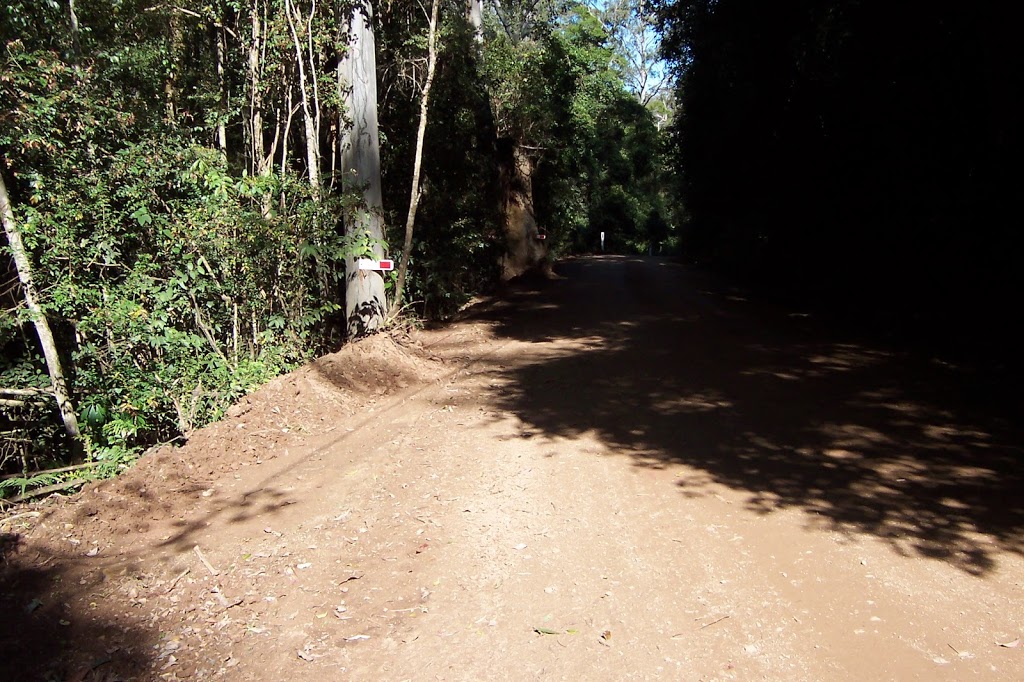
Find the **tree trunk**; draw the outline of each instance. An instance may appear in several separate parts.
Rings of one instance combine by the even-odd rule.
[[[345,214],[345,230],[355,243],[369,242],[367,252],[362,255],[378,259],[383,257],[382,192],[381,188],[375,52],[375,41],[371,20],[371,6],[367,4],[364,12],[358,7],[353,10],[350,20],[351,41],[341,70],[349,86],[345,104],[353,123],[343,137],[340,154],[344,186],[348,191],[362,191],[364,205]],[[384,281],[379,271],[359,270],[355,258],[346,259],[346,317],[348,338],[357,338],[379,329],[385,321],[387,309]]]
[[[69,20],[69,25],[72,38],[73,54],[76,62],[81,59],[82,54],[80,38],[80,28],[75,5],[75,0],[68,0]]]
[[[304,131],[309,181],[314,199],[318,201],[320,194],[320,164],[319,131],[313,115],[310,100],[309,81],[316,82],[315,65],[311,63],[309,78],[307,79],[303,48],[298,36],[296,26],[301,24],[301,15],[298,9],[290,1],[286,0],[285,11],[296,54],[296,62],[298,71],[300,98],[303,113]],[[292,14],[294,6],[294,18]]]
[[[435,73],[437,52],[436,41],[440,0],[433,0],[428,33],[428,59],[427,72],[420,105],[420,116],[417,134],[410,204],[407,216],[403,250],[399,267],[394,297],[389,317],[393,317],[398,314],[402,301],[412,247],[416,212],[421,194],[420,180],[424,141],[428,115],[429,97]]]
[[[170,50],[169,64],[164,86],[166,100],[165,105],[166,122],[172,126],[176,126],[178,111],[178,79],[179,59],[183,49],[184,36],[178,16],[172,13],[168,19]]]
[[[474,38],[478,45],[483,43],[483,17],[482,0],[468,0],[466,8],[467,10],[467,19],[474,32]]]
[[[81,435],[75,412],[69,396],[58,351],[48,323],[38,301],[38,294],[33,283],[30,262],[21,237],[2,175],[0,175],[0,214],[22,286],[24,297],[44,353],[54,395],[68,435],[75,439]]]
[[[263,125],[263,102],[261,88],[262,61],[261,54],[264,42],[263,37],[264,26],[261,21],[258,3],[253,3],[250,14],[252,36],[248,52],[249,125],[250,135],[251,172],[253,176],[266,174],[272,165],[272,161],[266,158]]]
[[[218,83],[218,92],[219,100],[217,130],[217,139],[218,147],[226,159],[227,153],[227,140],[226,125],[228,113],[228,94],[225,73],[225,33],[222,26],[215,26],[213,30],[213,36],[215,44],[216,68]]]
[[[540,234],[536,221],[534,210],[532,179],[535,163],[526,150],[513,140],[505,138],[498,141],[498,146],[502,219],[506,242],[506,251],[501,260],[502,280],[507,281],[521,275],[530,270],[539,268],[550,275],[550,266],[547,249],[543,241],[539,239]]]

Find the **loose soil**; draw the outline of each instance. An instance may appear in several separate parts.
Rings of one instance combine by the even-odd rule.
[[[194,433],[185,446],[154,451],[118,479],[89,486],[76,495],[20,506],[0,520],[3,546],[0,603],[0,680],[280,680],[679,679],[683,680],[1024,679],[1024,581],[1020,401],[996,373],[840,334],[801,312],[760,308],[665,261],[605,257],[562,264],[567,280],[525,284],[445,329],[370,338],[270,383],[231,409],[225,420]]]

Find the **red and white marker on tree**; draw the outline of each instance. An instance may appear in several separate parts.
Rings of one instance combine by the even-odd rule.
[[[379,260],[379,261],[361,258],[357,260],[358,270],[390,271],[394,269],[394,260]]]

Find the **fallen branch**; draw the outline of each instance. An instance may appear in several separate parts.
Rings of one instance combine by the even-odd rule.
[[[29,479],[39,475],[64,473],[96,466],[99,462],[89,462],[87,463],[52,469],[36,471],[24,474],[11,474],[0,476],[0,480],[7,480],[15,478],[22,478]]]
[[[14,398],[0,398],[0,406],[7,408],[26,408],[30,406],[30,404],[46,404],[47,400],[45,395],[36,395],[20,399]]]
[[[35,511],[12,515],[5,518],[0,519],[0,525],[12,523],[12,522],[22,518],[36,518],[40,516],[42,512]]]
[[[67,481],[43,487],[23,494],[6,501],[12,503],[17,503],[56,492],[81,486],[88,482],[88,479],[81,478]]]
[[[23,389],[9,388],[0,388],[0,395],[26,397],[46,397],[53,398],[53,392],[50,390],[38,388]]]
[[[219,576],[219,571],[213,567],[211,563],[207,560],[205,556],[197,544],[193,549],[196,554],[204,565],[214,577]]]
[[[169,594],[177,585],[180,580],[191,571],[190,567],[185,569],[173,579],[168,587],[163,594]]]

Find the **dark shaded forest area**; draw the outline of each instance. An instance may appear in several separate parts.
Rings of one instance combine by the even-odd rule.
[[[714,265],[753,284],[803,300],[813,299],[834,313],[846,308],[883,314],[884,322],[967,342],[1004,341],[1018,312],[1022,278],[1018,208],[1021,153],[1019,43],[1007,3],[838,1],[832,0],[681,0],[663,3],[664,54],[677,67],[679,113],[674,124],[674,164],[680,176],[680,199],[688,218],[683,244],[686,257]]]

